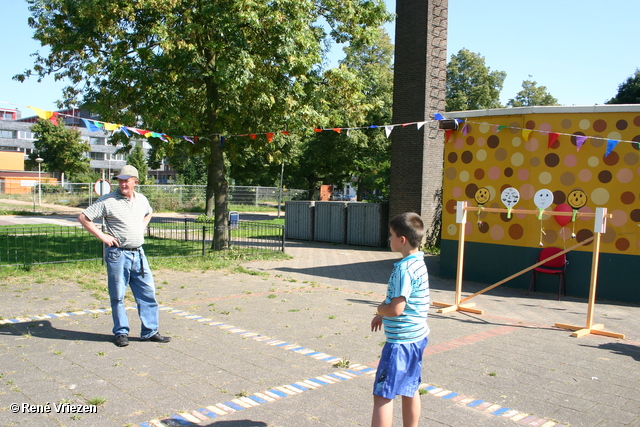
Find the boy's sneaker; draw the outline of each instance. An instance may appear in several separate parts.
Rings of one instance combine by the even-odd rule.
[[[129,343],[128,336],[125,334],[120,334],[122,335],[117,335],[115,339],[115,344],[120,347],[124,347],[129,345]]]

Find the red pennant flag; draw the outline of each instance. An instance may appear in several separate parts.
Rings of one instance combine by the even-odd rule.
[[[284,131],[280,132],[284,135],[288,135],[287,136],[290,134],[289,131]]]
[[[341,128],[334,128],[331,130],[333,130],[338,133],[341,133]]]
[[[559,134],[557,133],[549,133],[549,135],[548,148],[550,149],[552,145],[556,142],[559,136]]]
[[[271,143],[274,137],[274,133],[266,133],[266,138],[267,136],[268,143]]]
[[[317,132],[321,132],[324,130],[320,128],[314,128],[314,132],[319,133]]]
[[[449,142],[450,136],[452,135],[453,131],[453,129],[448,129],[444,132],[446,133],[445,143]]]
[[[404,127],[408,126],[412,124],[415,124],[413,123],[406,123],[402,124],[402,127]]]
[[[57,126],[58,126],[57,115],[58,117],[58,112],[52,112],[51,115],[50,119],[49,117],[50,122]]]
[[[257,134],[251,134],[249,135],[252,140],[255,140],[257,138]]]

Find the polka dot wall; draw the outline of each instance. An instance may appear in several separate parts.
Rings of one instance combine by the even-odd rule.
[[[537,190],[548,189],[553,193],[553,204],[547,209],[552,210],[567,202],[567,195],[574,190],[581,190],[587,195],[587,203],[579,212],[595,212],[595,207],[606,207],[613,216],[607,223],[607,231],[602,235],[601,252],[634,255],[640,255],[640,107],[627,105],[627,111],[621,111],[624,106],[600,106],[596,107],[552,107],[553,112],[544,112],[546,108],[525,109],[531,113],[519,115],[504,115],[505,110],[496,110],[496,115],[471,116],[466,112],[464,118],[450,114],[467,122],[453,132],[445,146],[443,201],[443,239],[458,240],[459,226],[456,222],[455,208],[457,201],[467,201],[469,206],[476,207],[475,194],[480,187],[488,188],[490,196],[484,207],[505,208],[500,199],[501,192],[508,187],[515,187],[520,193],[520,199],[513,209],[512,215],[473,211],[468,211],[465,241],[490,243],[528,247],[551,246],[565,248],[593,236],[594,222],[592,218],[577,218],[563,227],[554,217],[543,215],[541,220],[535,215],[519,214],[518,210],[537,210],[533,198]],[[605,156],[609,140],[619,141],[613,150]],[[551,133],[559,134],[558,139],[549,146]],[[591,243],[577,250],[592,251]]]

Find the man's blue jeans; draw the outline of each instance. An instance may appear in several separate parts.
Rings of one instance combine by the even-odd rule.
[[[146,339],[158,333],[159,319],[158,304],[155,297],[155,288],[153,276],[142,247],[137,251],[131,251],[115,247],[107,247],[105,255],[107,265],[108,281],[108,287],[110,298],[114,325],[113,330],[114,335],[129,334],[130,329],[124,303],[124,299],[127,285],[129,285],[137,304],[138,312],[141,322],[141,330],[140,339]]]

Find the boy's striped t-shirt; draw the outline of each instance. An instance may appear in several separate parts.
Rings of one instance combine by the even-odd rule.
[[[406,257],[394,264],[394,269],[389,280],[385,304],[390,303],[393,298],[403,296],[407,302],[402,315],[395,317],[383,317],[384,330],[388,342],[395,343],[408,343],[418,341],[428,336],[429,330],[427,323],[427,319],[430,302],[430,297],[427,267],[424,262],[424,252],[417,252]]]

